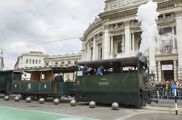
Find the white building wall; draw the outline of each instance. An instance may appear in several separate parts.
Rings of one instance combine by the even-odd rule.
[[[41,52],[32,52],[32,51],[28,53],[23,53],[22,55],[18,57],[17,62],[15,66],[15,69],[27,68],[41,66],[45,66],[45,64],[44,59],[49,55],[44,54]]]
[[[3,70],[4,66],[3,59],[3,57],[0,57],[0,70]]]

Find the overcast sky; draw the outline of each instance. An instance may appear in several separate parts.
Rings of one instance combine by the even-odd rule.
[[[17,59],[17,56],[20,56],[22,53],[32,51],[41,51],[47,54],[59,54],[77,52],[81,51],[81,42],[78,38],[82,36],[84,31],[88,28],[89,23],[93,22],[93,21],[98,14],[103,11],[104,7],[104,0],[0,0],[0,48],[2,48],[4,52],[3,53],[5,64],[5,69],[12,69]],[[73,37],[75,39],[69,39]]]

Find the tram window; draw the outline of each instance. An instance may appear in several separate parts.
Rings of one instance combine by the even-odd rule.
[[[137,68],[132,66],[126,66],[128,67],[123,67],[123,72],[133,72],[137,71]]]
[[[41,80],[45,80],[45,74],[41,74]]]
[[[147,63],[143,62],[140,61],[139,64],[139,69],[142,70],[146,70],[147,68]]]
[[[113,71],[114,73],[118,73],[121,72],[121,63],[119,62],[114,62],[113,65]]]

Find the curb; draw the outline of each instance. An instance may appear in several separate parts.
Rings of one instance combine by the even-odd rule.
[[[147,106],[143,109],[148,110],[153,110],[158,111],[169,112],[173,112],[174,111],[175,113],[175,108],[173,107],[168,107],[162,106],[164,107],[152,106]],[[182,107],[179,107],[178,109],[178,113],[181,113],[182,115]]]

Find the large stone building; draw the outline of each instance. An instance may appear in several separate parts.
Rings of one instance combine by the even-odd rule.
[[[26,69],[34,67],[39,67],[56,66],[66,66],[75,65],[75,63],[79,61],[81,58],[81,53],[75,53],[59,55],[49,55],[45,54],[42,52],[34,51],[32,51],[28,53],[23,53],[22,55],[17,58],[17,61],[14,68],[17,69]]]
[[[104,12],[99,14],[99,16],[93,23],[89,25],[88,29],[85,32],[82,39],[82,56],[83,60],[96,60],[103,59],[116,58],[118,54],[123,54],[127,52],[132,54],[132,51],[138,51],[141,41],[141,34],[142,32],[140,28],[140,23],[136,20],[136,16],[137,12],[139,6],[149,1],[147,0],[105,0],[105,7]],[[182,80],[182,0],[155,0],[158,5],[158,11],[160,14],[157,23],[159,34],[156,40],[157,44],[155,55],[155,67],[154,71],[156,80],[173,80],[171,79],[178,80]],[[150,14],[150,11],[146,11],[145,10],[146,14]]]
[[[40,66],[44,66],[45,64],[44,59],[49,55],[47,55],[42,52],[36,51],[32,51],[28,53],[23,53],[22,55],[18,57],[16,63],[14,67],[16,69],[18,69],[25,68],[23,69],[27,68]]]
[[[79,60],[80,62],[81,57],[81,53],[73,53],[69,54],[57,55],[47,56],[45,59],[45,65],[47,66],[51,65],[52,66],[66,66],[75,65]]]

